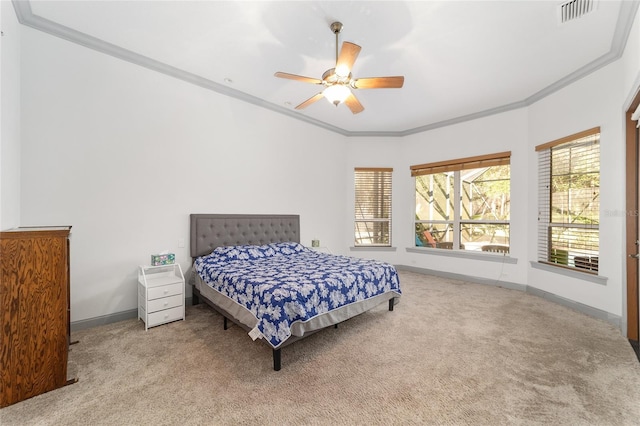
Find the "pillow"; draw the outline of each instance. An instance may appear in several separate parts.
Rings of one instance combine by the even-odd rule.
[[[217,259],[222,261],[243,260],[247,260],[255,258],[258,256],[256,250],[258,246],[252,245],[242,245],[238,246],[224,246],[216,248],[212,253],[211,256]]]
[[[268,246],[273,248],[276,252],[282,255],[289,255],[308,250],[304,246],[299,243],[295,242],[282,242],[280,243],[272,243],[268,245]]]
[[[221,261],[246,260],[252,260],[269,257],[294,254],[306,250],[301,244],[293,242],[285,242],[281,243],[273,243],[259,246],[255,245],[222,246],[217,248],[212,252],[211,256]]]

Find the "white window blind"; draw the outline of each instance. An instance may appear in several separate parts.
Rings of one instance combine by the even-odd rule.
[[[391,219],[392,187],[392,168],[355,168],[355,246],[391,246]]]
[[[592,273],[598,273],[599,245],[599,235],[600,139],[600,128],[595,128],[536,147],[539,156],[538,181],[538,261]]]

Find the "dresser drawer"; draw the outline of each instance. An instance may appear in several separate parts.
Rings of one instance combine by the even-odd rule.
[[[178,306],[173,308],[147,314],[148,322],[147,326],[150,327],[172,321],[183,319],[183,314],[184,310],[182,306]]]
[[[148,300],[151,300],[169,296],[181,294],[183,293],[183,283],[177,283],[173,284],[155,287],[150,287],[148,290]]]
[[[148,312],[151,313],[161,310],[171,308],[182,305],[183,294],[179,294],[172,296],[151,300],[148,303]]]

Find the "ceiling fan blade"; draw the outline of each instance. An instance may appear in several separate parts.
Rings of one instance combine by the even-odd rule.
[[[318,79],[303,76],[292,74],[281,72],[277,72],[273,75],[276,77],[288,79],[314,84],[322,84],[322,81]]]
[[[335,69],[337,74],[345,77],[348,76],[351,71],[353,65],[361,49],[361,46],[348,42],[343,42],[342,48],[339,56],[338,56]]]
[[[364,108],[357,98],[355,96],[352,92],[345,100],[344,102],[347,106],[352,112],[354,114],[361,113],[364,109]]]
[[[404,76],[392,76],[390,77],[381,77],[363,78],[355,79],[353,84],[356,89],[364,89],[387,88],[402,88],[404,81]]]
[[[319,100],[323,98],[324,96],[322,92],[319,93],[306,100],[294,108],[297,110],[303,109]]]

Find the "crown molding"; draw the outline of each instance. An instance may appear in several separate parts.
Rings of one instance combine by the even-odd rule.
[[[523,100],[470,114],[401,131],[349,131],[329,124],[266,101],[241,91],[231,88],[194,74],[131,51],[33,14],[29,0],[12,0],[17,19],[21,24],[97,51],[204,88],[287,116],[347,137],[403,137],[489,116],[529,106],[534,103],[556,92],[578,80],[621,58],[634,22],[635,16],[640,5],[640,0],[622,1],[610,50],[600,57]]]

